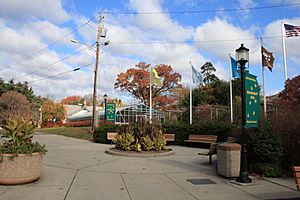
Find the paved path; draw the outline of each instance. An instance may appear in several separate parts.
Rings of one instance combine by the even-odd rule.
[[[209,158],[196,155],[199,149],[176,146],[170,147],[175,150],[175,155],[166,157],[152,158],[139,158],[121,157],[109,155],[103,152],[112,145],[97,144],[87,141],[49,134],[44,135],[36,135],[35,139],[47,146],[48,152],[44,159],[43,173],[41,179],[33,183],[19,186],[0,186],[0,199],[3,200],[75,200],[129,200],[198,200],[207,199],[212,200],[233,199],[237,200],[264,199],[281,199],[300,198],[300,193],[294,190],[293,180],[271,179],[269,180],[255,179],[256,185],[244,187],[232,183],[228,180],[218,176],[215,171],[214,167],[207,164]],[[186,180],[198,178],[209,179],[217,184],[194,185]]]

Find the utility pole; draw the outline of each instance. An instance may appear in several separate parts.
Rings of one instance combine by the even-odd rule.
[[[97,117],[98,113],[96,112],[97,88],[98,69],[99,56],[100,42],[102,27],[101,29],[101,24],[103,18],[105,18],[101,15],[99,16],[98,29],[97,35],[96,52],[96,60],[94,72],[94,77],[93,94],[93,102],[92,119],[92,131],[94,132],[95,130],[98,126],[98,120],[95,120],[99,118]]]

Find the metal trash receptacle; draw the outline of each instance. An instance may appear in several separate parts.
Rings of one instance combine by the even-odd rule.
[[[236,143],[222,143],[217,145],[217,173],[220,175],[228,178],[237,177],[239,176],[240,164],[241,145],[240,145]]]

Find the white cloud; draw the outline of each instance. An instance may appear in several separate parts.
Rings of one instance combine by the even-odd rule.
[[[227,61],[229,52],[233,57],[235,54],[235,50],[239,47],[242,42],[245,46],[250,49],[251,63],[258,63],[260,59],[258,53],[258,42],[255,37],[250,31],[244,30],[239,27],[235,26],[227,21],[219,18],[215,18],[214,20],[210,20],[202,25],[197,27],[194,36],[194,40],[197,46],[201,51],[208,52]]]
[[[23,1],[25,0],[0,0],[0,10],[1,16],[5,19],[11,20],[15,22],[21,22],[30,19],[45,19],[58,23],[64,22],[70,18],[69,14],[66,12],[62,6],[61,0],[29,0]]]
[[[250,10],[246,8],[250,8],[256,6],[256,3],[254,1],[250,0],[238,0],[238,4],[237,8],[239,8],[243,9],[243,10],[239,12],[241,16],[242,21],[246,21],[247,20],[251,17]]]

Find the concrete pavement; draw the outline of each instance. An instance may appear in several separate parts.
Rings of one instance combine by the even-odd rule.
[[[251,186],[241,186],[231,183],[230,180],[218,176],[214,167],[209,165],[207,157],[197,155],[200,149],[177,146],[170,146],[176,153],[168,157],[144,158],[121,157],[106,154],[104,151],[114,145],[96,144],[88,141],[49,134],[37,134],[34,139],[47,146],[48,152],[44,159],[44,163],[42,177],[37,181],[31,184],[16,186],[0,186],[0,200],[16,200],[20,199],[25,200],[82,200],[92,200],[96,199],[107,200],[165,200],[236,199],[250,200],[251,199],[300,199],[300,192],[297,192],[293,183],[294,179],[262,179],[254,178],[255,184]],[[188,181],[188,179],[208,179],[216,184],[209,184],[195,185]]]

